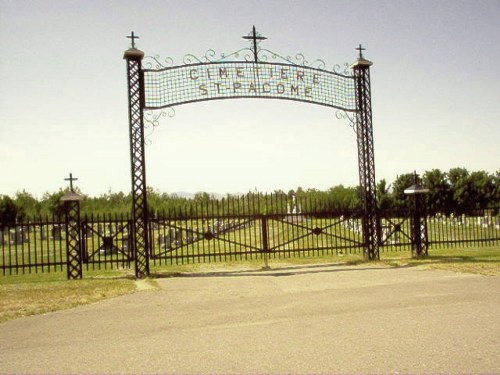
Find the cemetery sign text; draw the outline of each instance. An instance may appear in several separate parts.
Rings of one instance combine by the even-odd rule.
[[[217,61],[176,66],[160,69],[144,69],[145,93],[145,109],[156,109],[165,108],[181,104],[217,99],[240,98],[269,98],[293,100],[328,106],[347,111],[355,111],[354,82],[354,77],[314,67],[285,63],[256,62],[248,61],[233,61],[225,62]]]

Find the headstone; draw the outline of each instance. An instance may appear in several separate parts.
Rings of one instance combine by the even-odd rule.
[[[31,232],[31,228],[29,227],[22,227],[21,230],[21,234],[22,242],[24,242],[29,243],[30,241],[30,236],[29,236]]]
[[[158,244],[161,249],[165,243],[165,235],[160,233],[158,237]]]
[[[176,230],[174,239],[175,237],[176,245],[178,246],[182,246],[183,244],[183,235],[182,230]]]
[[[492,226],[492,217],[490,215],[485,215],[484,218],[483,228],[484,227],[486,228]]]
[[[24,242],[24,238],[23,234],[22,229],[16,229],[18,228],[14,229],[11,229],[9,232],[9,238],[10,244],[14,245],[18,245],[23,243]]]
[[[101,254],[106,255],[110,255],[115,254],[118,250],[115,246],[114,244],[113,237],[109,236],[103,236],[102,239],[102,244],[99,250]]]
[[[130,250],[131,246],[130,241],[128,237],[123,237],[122,240],[122,250],[125,251],[126,251]]]
[[[46,227],[42,225],[40,228],[40,238],[42,241],[47,239],[47,231]]]
[[[52,239],[56,240],[60,240],[61,238],[61,229],[58,225],[54,225],[52,228],[51,233]]]
[[[187,244],[190,244],[194,242],[194,238],[193,233],[191,229],[192,228],[188,228],[187,234],[186,238]]]
[[[170,249],[172,246],[172,241],[173,241],[171,236],[168,233],[165,237],[165,240],[164,249]]]

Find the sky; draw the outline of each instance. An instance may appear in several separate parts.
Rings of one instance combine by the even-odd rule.
[[[372,62],[371,81],[376,179],[391,182],[400,174],[416,171],[420,173],[436,168],[446,171],[458,167],[495,173],[500,167],[500,81],[495,68],[500,62],[500,1],[380,1],[362,0],[256,1],[252,0],[200,1],[127,1],[82,0],[44,1],[0,0],[0,194],[13,195],[24,190],[39,197],[67,186],[66,177],[71,173],[79,179],[74,184],[86,195],[97,196],[111,192],[130,192],[131,184],[126,67],[122,52],[130,47],[129,33],[140,35],[136,45],[148,56],[170,57],[179,66],[187,53],[202,57],[208,49],[227,54],[249,45],[241,37],[248,34],[254,25],[267,39],[261,46],[285,56],[301,53],[310,61],[321,58],[328,67],[356,61],[358,51],[354,50],[360,43],[365,47],[364,56]],[[187,192],[238,193],[294,189],[298,187],[324,190],[336,185],[355,186],[359,183],[356,136],[348,121],[337,118],[333,108],[283,100],[239,99],[197,103],[175,107],[175,116],[163,118],[157,127],[147,130],[146,163],[147,185],[161,192]]]

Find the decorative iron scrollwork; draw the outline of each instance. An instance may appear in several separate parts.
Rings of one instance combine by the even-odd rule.
[[[165,117],[172,118],[175,116],[175,109],[171,107],[170,107],[160,110],[161,111],[155,110],[149,110],[144,112],[145,129],[146,128],[148,128],[152,126],[153,128],[159,125],[160,119]]]
[[[353,74],[351,67],[352,66],[348,63],[344,63],[343,65],[337,64],[333,67],[332,71],[339,75],[352,76]]]
[[[175,109],[171,107],[160,110],[152,110],[144,111],[144,129],[151,129],[145,136],[145,144],[149,145],[153,144],[149,138],[154,132],[155,128],[160,125],[160,119],[165,117],[172,118],[175,116]]]
[[[143,64],[146,69],[162,69],[172,67],[174,66],[174,61],[171,57],[166,57],[162,63],[161,58],[158,54],[154,56],[147,56],[144,58],[144,62]]]
[[[335,115],[337,119],[342,120],[346,120],[348,121],[348,125],[353,129],[354,133],[356,133],[356,120],[354,115],[342,110],[336,110]]]
[[[249,62],[253,61],[253,51],[249,48],[243,48],[229,54],[222,53],[218,56],[214,49],[208,49],[201,58],[193,54],[186,54],[183,58],[183,65],[188,65],[209,63],[232,62]],[[271,50],[263,48],[259,48],[257,54],[259,62],[271,62],[289,64],[297,66],[307,67],[325,71],[329,71],[326,67],[326,63],[321,59],[316,59],[311,62],[301,53],[297,53],[293,59],[291,56],[283,56]],[[146,56],[144,59],[144,67],[148,70],[159,70],[174,67],[174,60],[168,56],[162,60],[158,54],[154,56]],[[352,71],[348,63],[334,65],[331,71],[336,74],[345,76],[352,77]]]

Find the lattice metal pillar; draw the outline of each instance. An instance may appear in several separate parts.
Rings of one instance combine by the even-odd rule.
[[[352,67],[354,72],[356,97],[356,125],[360,186],[362,190],[364,210],[363,225],[363,237],[365,245],[365,257],[370,260],[379,260],[378,221],[377,213],[376,192],[375,167],[373,133],[371,97],[370,78],[370,70],[371,62],[363,58],[361,45],[359,48],[360,53],[359,57]]]
[[[60,199],[64,202],[65,210],[66,241],[67,271],[67,279],[81,279],[83,276],[82,267],[83,269],[82,260],[81,235],[80,224],[80,204],[81,196],[71,191]]]
[[[148,211],[146,181],[144,129],[143,115],[144,99],[144,79],[142,69],[142,60],[145,54],[134,47],[134,42],[131,48],[124,52],[124,58],[127,63],[128,94],[129,98],[129,119],[130,141],[133,207],[132,208],[132,244],[135,263],[135,274],[138,279],[147,276],[150,274],[149,263]],[[132,33],[132,41],[136,38]]]

